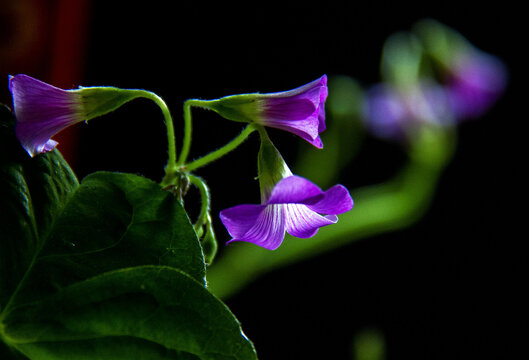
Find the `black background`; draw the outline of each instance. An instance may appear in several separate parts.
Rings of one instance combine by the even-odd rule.
[[[510,72],[509,87],[494,108],[482,118],[460,126],[456,154],[442,177],[431,210],[415,225],[394,233],[373,237],[266,275],[226,302],[241,322],[246,335],[253,340],[261,359],[352,359],[351,343],[356,332],[375,327],[385,335],[387,359],[519,359],[527,357],[527,254],[524,249],[527,238],[527,159],[526,127],[527,75],[514,63],[528,58],[522,53],[526,46],[527,25],[516,17],[520,9],[462,2],[413,3],[351,2],[244,2],[237,5],[151,1],[145,2],[93,1],[89,3],[80,79],[70,87],[105,85],[149,89],[162,96],[171,109],[177,125],[181,123],[181,105],[185,99],[195,97],[208,99],[236,93],[281,91],[296,87],[323,75],[350,75],[364,87],[379,81],[380,52],[385,38],[398,31],[408,31],[416,21],[429,16],[459,31],[477,47],[504,60]],[[161,180],[166,159],[165,129],[158,109],[147,101],[138,100],[100,120],[79,126],[79,144],[74,167],[80,178],[96,170],[126,171]],[[257,138],[252,138],[236,152],[198,172],[212,188],[213,214],[234,204],[258,202],[258,192],[252,179],[256,174]],[[359,161],[341,182],[352,188],[390,178],[400,157],[395,148],[369,139],[361,155],[371,157],[374,161]],[[209,113],[196,111],[194,115],[194,139],[191,157],[197,157],[225,143],[240,131],[240,125],[228,123]],[[298,138],[273,132],[274,139],[288,162],[298,156]],[[217,237],[221,245],[230,238],[216,219]],[[28,70],[18,67],[1,70],[3,74]],[[46,59],[42,59],[42,74],[46,73]],[[9,100],[7,89],[2,94],[3,101]]]

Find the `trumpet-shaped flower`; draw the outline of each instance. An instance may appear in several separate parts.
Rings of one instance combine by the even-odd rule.
[[[225,118],[235,121],[253,123],[283,130],[296,134],[318,148],[324,147],[319,135],[325,128],[325,102],[328,94],[326,74],[318,79],[295,89],[282,92],[262,94],[258,93],[250,94],[232,95],[208,102],[203,106],[215,111]]]
[[[21,144],[30,156],[53,150],[58,143],[50,138],[67,127],[82,121],[91,119],[114,110],[126,102],[138,96],[136,90],[128,90],[111,87],[90,87],[71,90],[63,90],[26,75],[20,74],[9,78],[9,89],[12,93],[14,108],[17,120],[15,129],[16,135]]]
[[[347,189],[341,185],[336,185],[324,192],[313,183],[299,176],[288,176],[280,181],[273,189],[269,198],[262,205],[240,205],[221,211],[220,216],[221,220],[232,237],[228,243],[234,241],[243,241],[250,242],[270,250],[278,248],[284,239],[285,231],[294,237],[307,238],[314,236],[320,227],[336,223],[338,219],[336,215],[349,211],[353,206],[353,201]]]
[[[336,223],[338,219],[336,215],[349,211],[353,206],[353,201],[347,189],[341,185],[336,185],[324,192],[308,180],[292,174],[279,152],[272,143],[263,128],[261,133],[261,145],[258,158],[259,177],[261,192],[261,205],[240,205],[221,211],[220,216],[221,220],[232,237],[231,241],[248,241],[272,251],[281,245],[286,232],[295,237],[306,238],[314,236],[320,227]]]
[[[57,144],[51,137],[66,127],[84,120],[80,97],[79,93],[60,89],[25,75],[18,75],[9,78],[9,89],[12,94],[17,121],[16,126],[16,135],[22,145],[31,156],[54,149]]]

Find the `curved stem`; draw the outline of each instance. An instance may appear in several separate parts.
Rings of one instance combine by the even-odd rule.
[[[207,105],[209,101],[200,100],[196,99],[190,99],[185,101],[184,106],[184,136],[182,148],[180,154],[177,165],[181,166],[184,164],[188,157],[191,145],[192,129],[192,124],[191,107],[199,107],[203,108],[208,109]]]
[[[167,133],[168,149],[168,162],[166,166],[165,171],[166,175],[162,183],[166,185],[170,181],[167,179],[175,177],[177,171],[176,154],[176,143],[174,131],[174,127],[172,117],[168,108],[163,99],[154,93],[144,90],[136,90],[138,93],[138,97],[142,97],[153,101],[159,106],[162,111],[164,117],[166,128]]]
[[[201,197],[201,209],[200,214],[194,226],[196,232],[204,223],[205,223],[208,217],[210,206],[210,197],[209,190],[203,179],[200,178],[191,174],[187,175],[192,184],[196,186],[199,190]]]
[[[192,162],[186,165],[186,170],[190,172],[206,165],[213,161],[214,161],[225,155],[229,152],[233,150],[241,144],[256,129],[252,124],[250,124],[235,138],[227,144],[217,150],[212,152],[207,155]]]
[[[212,264],[218,250],[218,246],[214,232],[210,215],[208,213],[206,221],[206,233],[202,241],[202,247],[205,261],[208,266]]]

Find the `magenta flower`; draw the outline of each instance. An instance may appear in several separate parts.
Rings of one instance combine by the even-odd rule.
[[[328,94],[326,74],[318,79],[295,89],[288,91],[264,94],[245,94],[229,96],[207,102],[200,106],[213,110],[229,120],[252,123],[288,131],[299,136],[318,148],[324,147],[319,135],[325,128],[325,102]]]
[[[55,87],[26,75],[17,75],[9,77],[9,89],[12,93],[15,113],[17,119],[15,131],[17,137],[24,148],[32,157],[39,153],[50,151],[56,147],[57,142],[49,138],[69,126],[84,120],[81,102],[81,96],[79,92],[63,90]]]
[[[324,192],[314,184],[304,178],[292,175],[284,178],[276,184],[271,193],[270,197],[264,201],[262,205],[240,205],[221,211],[220,216],[221,220],[233,238],[228,242],[239,241],[244,241],[253,243],[269,250],[273,250],[279,247],[283,240],[286,232],[293,236],[301,238],[308,238],[314,236],[320,227],[336,223],[338,219],[336,215],[349,211],[353,206],[353,201],[347,189],[341,185],[336,185]]]

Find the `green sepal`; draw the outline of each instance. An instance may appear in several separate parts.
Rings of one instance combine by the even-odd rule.
[[[228,96],[215,100],[203,102],[197,106],[200,106],[212,110],[218,113],[218,114],[226,119],[238,122],[253,123],[259,122],[261,102],[259,100],[261,94],[255,93],[251,94],[244,94]]]
[[[271,141],[264,128],[259,128],[261,143],[258,155],[258,173],[262,202],[265,202],[269,197],[275,185],[284,178],[292,175],[292,173],[278,150]]]
[[[136,98],[141,97],[144,92],[143,90],[129,89],[122,89],[114,87],[81,87],[80,89],[71,91],[79,93],[81,97],[81,101],[83,108],[83,114],[84,120],[89,120],[104,115],[117,109],[126,103]]]

